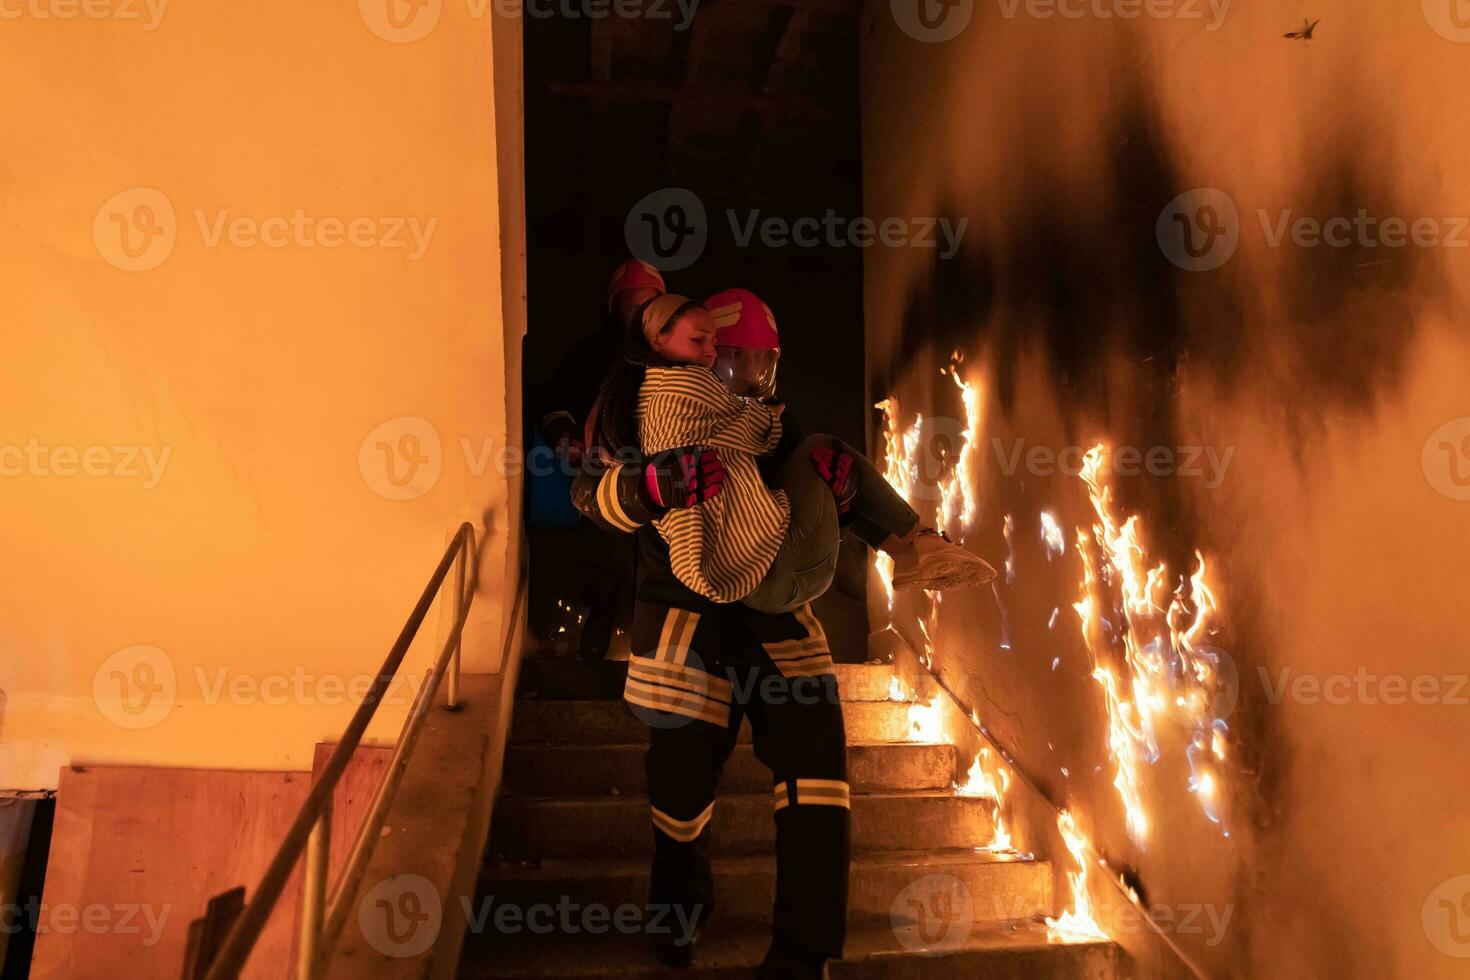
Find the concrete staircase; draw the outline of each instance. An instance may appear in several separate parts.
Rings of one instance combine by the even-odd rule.
[[[722,779],[712,824],[718,911],[701,935],[694,969],[681,975],[657,967],[643,934],[575,927],[498,929],[493,921],[498,907],[568,906],[577,910],[645,904],[652,834],[643,776],[644,727],[620,702],[626,664],[585,665],[568,659],[529,658],[524,662],[505,768],[505,789],[497,805],[476,908],[487,919],[467,937],[460,968],[461,977],[751,977],[766,949],[774,890],[773,823],[769,773],[753,756],[747,724]],[[908,742],[908,704],[887,701],[891,670],[885,666],[838,666],[849,745],[853,846],[846,959],[831,966],[832,977],[916,978],[959,977],[1115,980],[1121,967],[1118,948],[1108,943],[1049,944],[1042,918],[1057,911],[1050,865],[1025,857],[982,850],[992,837],[992,802],[953,794],[956,760],[953,746]],[[922,951],[912,901],[932,905],[936,886],[949,888],[956,879],[969,891],[968,923]]]

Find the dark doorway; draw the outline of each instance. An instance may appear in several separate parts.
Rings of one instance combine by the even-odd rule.
[[[704,242],[692,264],[664,271],[669,290],[699,298],[735,286],[752,289],[772,307],[781,331],[780,395],[806,432],[830,431],[859,446],[865,438],[861,249],[828,242],[818,224],[829,214],[848,219],[861,214],[859,111],[858,0],[703,0],[690,15],[674,1],[610,4],[601,18],[585,16],[586,5],[545,5],[525,22],[528,331],[524,351],[526,390],[533,393],[575,341],[598,329],[608,275],[631,251],[625,228],[639,202],[683,189],[702,207]],[[586,561],[589,550],[617,546],[586,532],[532,527],[532,627],[543,639],[574,647],[579,618],[605,589],[606,564]],[[863,659],[867,627],[863,596],[867,557],[861,548],[848,548],[838,582],[818,606],[838,659]],[[781,238],[801,218],[801,244]],[[528,403],[527,425],[537,421]]]

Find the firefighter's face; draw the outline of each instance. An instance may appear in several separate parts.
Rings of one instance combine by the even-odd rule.
[[[763,398],[774,397],[776,388],[776,368],[780,352],[773,349],[738,347],[720,345],[717,350],[713,371],[731,392],[740,396]]]

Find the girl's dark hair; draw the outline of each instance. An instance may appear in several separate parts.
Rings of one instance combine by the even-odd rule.
[[[616,458],[622,458],[629,449],[640,450],[640,443],[636,414],[639,392],[649,366],[667,366],[673,363],[654,351],[642,329],[643,314],[656,297],[642,305],[635,313],[626,331],[621,355],[601,387],[595,407],[594,444]],[[667,318],[659,333],[666,331],[689,310],[698,308],[699,304],[692,301],[680,306]]]

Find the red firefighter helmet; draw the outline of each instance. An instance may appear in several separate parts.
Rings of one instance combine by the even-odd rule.
[[[657,268],[636,258],[630,258],[615,268],[610,279],[606,303],[608,312],[613,312],[615,301],[619,294],[635,290],[652,290],[659,295],[666,292],[665,282]]]
[[[703,303],[713,318],[718,330],[716,337],[717,356],[712,370],[734,394],[761,398],[773,398],[776,388],[776,371],[780,353],[779,336],[775,319],[769,307],[749,290],[737,288],[714,293]]]

